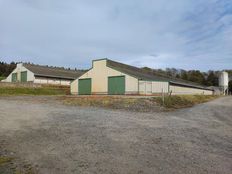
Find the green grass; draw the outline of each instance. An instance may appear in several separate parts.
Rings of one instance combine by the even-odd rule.
[[[163,106],[167,108],[176,109],[189,107],[193,106],[197,104],[204,103],[210,101],[219,97],[220,96],[206,95],[181,95],[177,96],[165,96],[164,99],[164,103],[162,97],[157,97],[153,99],[158,103],[158,104]]]
[[[30,167],[32,166],[24,163],[20,163],[19,162],[20,166],[16,165],[16,159],[11,157],[4,156],[0,156],[0,173],[18,174],[35,174],[35,172],[34,172],[32,167]]]
[[[64,88],[59,88],[45,87],[37,88],[21,87],[0,87],[0,95],[65,95],[69,93],[69,90]]]
[[[12,158],[8,157],[6,157],[0,156],[0,165],[2,165],[8,163],[12,161]]]
[[[6,78],[7,77],[4,77],[0,76],[0,81]]]

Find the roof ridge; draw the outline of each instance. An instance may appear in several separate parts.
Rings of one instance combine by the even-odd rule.
[[[79,72],[84,70],[76,69],[78,70],[72,69],[70,67],[70,69],[62,67],[57,67],[46,65],[42,65],[30,63],[23,63],[23,65],[24,65],[28,66],[26,65],[30,66],[39,67],[52,69],[62,71],[68,71]]]

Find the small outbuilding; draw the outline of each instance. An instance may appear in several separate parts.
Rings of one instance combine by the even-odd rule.
[[[84,72],[82,71],[69,70],[62,68],[44,66],[31,64],[18,63],[16,67],[4,81],[5,82],[24,82],[24,83],[28,82],[42,84],[62,85],[64,85],[69,86],[72,81],[81,76]]]
[[[139,68],[121,63],[107,59],[92,60],[92,68],[79,77],[71,83],[71,94],[88,95],[94,94],[113,95],[158,95],[163,93],[182,94],[180,95],[189,94],[198,94],[211,95],[213,94],[213,90],[209,88],[190,82],[179,79],[174,79],[151,73]]]

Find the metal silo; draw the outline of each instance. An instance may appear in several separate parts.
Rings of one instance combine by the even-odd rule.
[[[224,71],[220,73],[219,76],[219,87],[220,87],[222,92],[224,95],[228,94],[228,87],[229,81],[229,77],[227,72]]]

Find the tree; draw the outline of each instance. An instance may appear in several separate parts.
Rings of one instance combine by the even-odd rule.
[[[229,92],[232,93],[232,80],[230,81],[229,82]]]
[[[205,84],[205,80],[206,81],[204,76],[200,71],[196,70],[191,70],[193,71],[189,71],[188,78],[189,81],[195,82],[201,84]]]
[[[207,80],[207,85],[210,86],[218,86],[218,78],[215,73],[214,71],[209,71],[209,72],[206,82]]]
[[[181,79],[186,80],[188,80],[188,75],[186,71],[185,70],[181,70],[181,76],[180,74]]]

